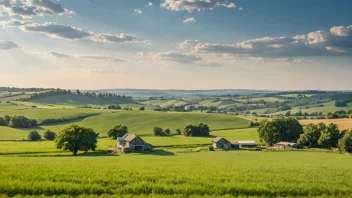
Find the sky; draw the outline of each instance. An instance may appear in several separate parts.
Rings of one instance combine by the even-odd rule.
[[[21,87],[31,87],[95,89],[131,88],[148,89],[248,89],[301,90],[314,89],[321,90],[351,90],[352,62],[352,0],[297,0],[293,1],[271,0],[59,0],[0,0],[0,86]]]

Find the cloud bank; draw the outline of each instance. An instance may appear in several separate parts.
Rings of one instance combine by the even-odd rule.
[[[0,40],[0,50],[7,50],[21,48],[19,47],[21,46],[16,43],[12,41],[10,41]]]
[[[205,53],[221,54],[244,55],[254,57],[264,57],[271,58],[290,57],[313,56],[352,56],[352,26],[335,26],[330,29],[330,31],[316,31],[303,35],[299,35],[292,37],[267,37],[254,39],[236,43],[234,44],[224,44],[202,43],[196,41],[186,40],[178,45],[178,49],[193,50],[194,52]]]
[[[0,21],[0,26],[4,28],[18,28],[24,32],[36,32],[45,34],[53,38],[69,40],[88,40],[96,42],[109,43],[141,43],[150,44],[149,41],[139,39],[136,35],[130,34],[120,33],[122,34],[95,33],[91,31],[86,31],[80,28],[72,26],[59,24],[51,22],[47,22],[43,24],[34,23],[29,21],[25,21],[12,19],[8,21]]]
[[[161,2],[161,7],[164,7],[169,10],[178,11],[186,11],[191,12],[197,10],[197,11],[206,10],[212,10],[216,8],[217,7],[236,8],[235,4],[231,2],[222,0],[165,0],[162,4]]]

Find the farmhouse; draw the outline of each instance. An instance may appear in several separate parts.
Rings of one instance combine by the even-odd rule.
[[[287,148],[297,148],[297,144],[296,143],[288,142],[279,142],[275,144],[274,147],[274,148],[278,148],[282,149]]]
[[[231,147],[231,143],[229,141],[222,137],[216,137],[216,138],[212,140],[213,146],[213,148],[217,148],[230,149]]]
[[[139,136],[135,134],[130,134],[128,133],[123,136],[124,137],[119,137],[117,138],[117,142],[116,151],[118,152],[125,153],[139,151],[143,151],[141,152],[148,151],[153,151],[153,146],[143,141]]]
[[[251,147],[255,147],[257,146],[254,140],[249,140],[245,141],[231,141],[231,148],[236,148]]]

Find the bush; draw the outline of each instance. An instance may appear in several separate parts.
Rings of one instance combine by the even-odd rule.
[[[11,117],[11,118],[8,126],[14,128],[28,128],[33,127],[37,125],[37,121],[33,119],[26,118],[25,116],[15,116]]]
[[[41,136],[37,131],[30,131],[28,136],[28,140],[33,141],[37,141],[41,140],[42,137]]]
[[[181,135],[181,133],[182,133],[180,129],[178,129],[176,130],[177,134]]]
[[[52,132],[49,130],[47,130],[44,134],[44,138],[47,140],[54,140],[56,136],[56,133]]]
[[[8,122],[4,119],[6,118],[0,117],[0,126],[8,126]]]
[[[145,110],[145,106],[144,108],[143,106],[139,108],[139,110],[144,111]]]
[[[167,135],[170,135],[171,133],[170,129],[166,129],[165,132]]]
[[[189,124],[191,125],[186,125],[184,129],[184,135],[187,136],[196,136],[200,137],[209,136],[210,130],[208,125],[203,123],[200,123],[196,125]]]
[[[213,147],[214,146],[209,146],[208,149],[210,151],[215,151]]]
[[[167,136],[167,135],[163,130],[162,128],[158,127],[154,127],[154,136]]]
[[[249,128],[250,127],[260,126],[260,123],[258,122],[252,122],[252,120],[249,124]]]

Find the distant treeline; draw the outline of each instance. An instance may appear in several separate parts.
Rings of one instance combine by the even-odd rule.
[[[0,87],[0,91],[15,92],[27,92],[42,91],[47,90],[49,89],[41,88],[23,88],[7,87]]]
[[[82,92],[79,90],[74,91],[63,89],[48,89],[50,90],[46,90],[39,92],[31,94],[30,93],[30,98],[26,99],[22,99],[24,100],[28,100],[37,99],[49,96],[52,96],[72,94],[80,96],[85,96],[93,98],[106,99],[116,99],[114,100],[121,99],[132,100],[132,96],[119,95],[115,94],[107,93],[101,93],[97,94],[93,92],[94,93],[86,92]],[[132,103],[134,102],[132,101],[131,101]]]

